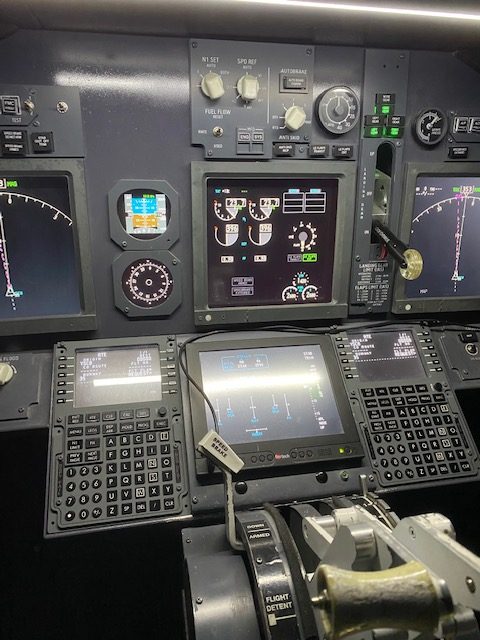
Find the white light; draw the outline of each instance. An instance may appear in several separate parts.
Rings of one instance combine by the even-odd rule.
[[[162,379],[161,375],[154,375],[152,376],[124,377],[120,378],[112,378],[98,379],[93,381],[93,386],[98,387],[115,386],[137,384],[160,383]]]
[[[321,9],[348,12],[363,13],[371,13],[377,15],[390,15],[410,17],[419,17],[480,22],[480,14],[449,11],[444,11],[421,9],[365,5],[339,4],[331,2],[324,2],[304,0],[231,0],[231,2],[249,4],[270,5],[287,8],[298,7],[309,9]]]
[[[169,76],[160,74],[122,74],[110,75],[65,69],[55,73],[55,83],[61,86],[74,86],[86,90],[105,91],[126,93],[149,100],[153,97],[156,101],[160,98],[164,101],[168,101],[176,104],[183,97],[189,97],[189,84],[186,78],[180,79],[175,76]]]
[[[290,374],[274,376],[256,375],[252,374],[247,377],[235,377],[227,379],[218,379],[210,381],[204,385],[204,391],[209,396],[213,396],[220,393],[246,389],[261,389],[310,385],[319,383],[321,378],[317,372],[302,374]]]

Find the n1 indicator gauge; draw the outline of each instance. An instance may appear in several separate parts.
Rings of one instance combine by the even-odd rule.
[[[417,117],[414,123],[414,133],[418,141],[422,144],[429,146],[433,146],[441,142],[447,132],[448,126],[448,119],[442,111],[434,108],[423,111]]]
[[[359,100],[355,93],[349,87],[343,86],[329,88],[324,94],[320,96],[317,105],[317,116],[322,126],[331,133],[338,135],[344,134],[353,128],[356,124],[358,120],[360,111],[359,104]]]

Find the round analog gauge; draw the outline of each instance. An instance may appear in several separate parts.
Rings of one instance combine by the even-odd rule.
[[[425,145],[432,146],[437,144],[443,139],[447,132],[448,124],[447,118],[443,112],[438,109],[428,109],[419,114],[414,123],[414,133],[418,141]]]
[[[317,104],[317,117],[324,128],[331,133],[338,135],[344,134],[354,127],[358,120],[360,111],[358,96],[348,87],[341,86],[328,89],[325,93],[321,95]]]
[[[172,291],[173,283],[173,278],[168,268],[162,262],[152,259],[140,259],[131,263],[124,272],[122,278],[122,288],[125,295],[134,305],[145,308],[150,308],[158,306],[167,300]]]

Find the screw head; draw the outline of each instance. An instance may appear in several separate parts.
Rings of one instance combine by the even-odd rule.
[[[65,113],[67,112],[69,108],[68,104],[64,101],[59,101],[56,106],[58,112],[61,113]]]
[[[476,586],[474,581],[471,577],[467,576],[465,580],[468,589],[471,593],[475,593],[476,589]]]
[[[203,603],[203,598],[199,596],[196,599],[196,603],[200,605],[201,604]]]

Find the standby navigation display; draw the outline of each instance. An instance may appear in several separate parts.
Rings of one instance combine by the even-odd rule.
[[[383,332],[379,331],[374,333],[361,333],[349,334],[349,341],[353,357],[353,365],[361,380],[367,381],[386,380],[396,380],[423,377],[425,373],[411,331],[393,331]]]
[[[480,296],[480,280],[478,276],[480,265],[480,253],[478,247],[478,239],[480,235],[480,177],[418,176],[416,186],[409,244],[413,248],[419,250],[423,257],[423,272],[419,278],[406,283],[405,293],[407,298],[430,298],[473,297]]]
[[[219,434],[230,444],[257,443],[343,434],[344,431],[323,355],[319,345],[297,345],[209,351],[200,351],[199,355],[203,389],[214,407]],[[210,410],[206,407],[208,429],[214,429],[214,422]]]
[[[0,176],[0,320],[33,318],[80,314],[82,310],[74,237],[75,221],[70,205],[69,182],[67,175],[16,175]]]
[[[110,349],[104,349],[97,351],[78,351],[75,355],[75,386],[74,407],[92,407],[96,406],[155,401],[162,399],[161,372],[159,348],[155,346],[148,345]]]
[[[254,306],[265,305],[298,305],[331,301],[337,209],[338,179],[330,178],[208,178],[207,183],[207,198],[208,302],[210,307]]]

